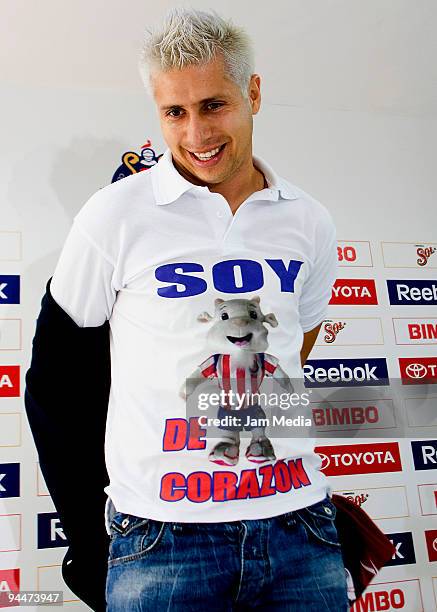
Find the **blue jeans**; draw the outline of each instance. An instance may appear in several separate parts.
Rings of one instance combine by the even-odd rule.
[[[253,610],[275,612],[345,612],[349,609],[345,573],[339,541],[334,521],[336,509],[330,498],[321,501],[300,510],[265,519],[210,523],[186,523],[164,522],[116,512],[111,519],[106,594],[107,612],[165,611],[170,612],[224,612]]]

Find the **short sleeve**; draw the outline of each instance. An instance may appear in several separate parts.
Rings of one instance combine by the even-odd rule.
[[[332,294],[332,287],[337,277],[337,242],[335,225],[328,211],[324,209],[315,234],[315,252],[314,263],[304,283],[299,303],[300,323],[304,333],[317,327],[326,317],[327,308]]]
[[[213,378],[217,376],[216,359],[216,355],[212,355],[209,357],[200,364],[198,366],[201,372],[201,375],[206,378]]]
[[[264,356],[264,365],[265,375],[268,376],[273,376],[279,363],[279,359],[276,357],[270,354],[265,353]]]
[[[116,290],[113,283],[114,271],[114,265],[75,220],[65,242],[51,281],[50,290],[53,298],[64,311],[81,327],[96,327],[101,325],[110,317],[116,297]]]

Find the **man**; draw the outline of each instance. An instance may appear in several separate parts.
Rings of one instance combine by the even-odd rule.
[[[336,509],[311,438],[276,437],[274,451],[262,428],[242,454],[239,435],[218,440],[226,445],[217,462],[216,441],[195,418],[190,418],[179,388],[210,356],[216,365],[211,377],[237,381],[236,387],[245,390],[258,363],[295,383],[302,379],[302,367],[320,330],[336,273],[336,235],[330,215],[321,204],[277,174],[264,160],[252,154],[253,117],[261,107],[260,78],[254,71],[252,49],[245,33],[215,14],[179,8],[169,12],[162,26],[147,37],[140,68],[157,106],[162,132],[168,148],[156,166],[110,185],[95,193],[76,216],[49,287],[53,301],[82,330],[110,325],[111,379],[105,443],[105,459],[109,477],[105,520],[110,540],[106,589],[108,611],[143,609],[200,610],[262,609],[277,610],[347,610],[346,580],[340,544],[334,522]],[[211,335],[205,329],[214,319],[217,332]]]

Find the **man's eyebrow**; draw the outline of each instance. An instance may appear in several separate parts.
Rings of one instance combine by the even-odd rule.
[[[225,99],[225,95],[217,95],[215,96],[210,97],[200,100],[197,104],[202,105],[215,101]],[[184,105],[176,104],[172,104],[167,106],[160,106],[160,110],[168,110],[178,108],[182,108],[183,106]]]

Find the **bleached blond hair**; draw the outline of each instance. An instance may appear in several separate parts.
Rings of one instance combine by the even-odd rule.
[[[141,77],[148,94],[152,95],[151,78],[155,72],[184,68],[185,66],[206,64],[219,56],[223,57],[226,76],[238,85],[244,97],[248,98],[248,87],[251,76],[254,72],[254,54],[251,40],[243,28],[236,26],[229,20],[225,20],[214,11],[207,12],[189,8],[178,7],[170,10],[165,16],[162,24],[152,29],[147,29],[138,64]]]

